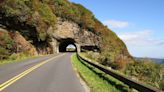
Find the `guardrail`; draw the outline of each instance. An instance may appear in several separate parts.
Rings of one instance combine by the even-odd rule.
[[[83,61],[91,65],[107,74],[119,80],[127,85],[131,88],[133,88],[139,91],[140,92],[161,92],[159,90],[151,86],[143,84],[144,83],[140,83],[127,77],[120,74],[116,73],[111,70],[107,69],[104,67],[99,65],[87,60],[82,57],[77,53],[77,56],[80,61]]]

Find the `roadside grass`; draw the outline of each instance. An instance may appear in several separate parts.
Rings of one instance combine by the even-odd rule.
[[[90,88],[91,92],[134,92],[134,90],[129,89],[129,87],[118,80],[112,77],[97,69],[86,63],[79,61],[76,55],[77,54],[73,54],[72,58],[71,59],[72,62],[74,67],[75,67],[76,71],[78,72],[80,76],[87,84]]]
[[[38,57],[40,56],[33,56],[27,55],[23,53],[18,53],[20,54],[12,54],[11,57],[10,55],[8,59],[0,60],[0,65],[5,64],[11,63],[20,62],[24,60],[25,60],[33,58]]]

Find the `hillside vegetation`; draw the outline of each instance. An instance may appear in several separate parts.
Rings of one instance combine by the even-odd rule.
[[[115,62],[118,60],[123,60],[127,62],[132,62],[133,60],[131,56],[130,56],[124,43],[118,38],[116,34],[105,26],[99,21],[95,18],[93,13],[81,5],[79,4],[72,3],[67,0],[2,0],[0,3],[0,24],[4,27],[2,28],[8,29],[9,32],[13,32],[17,31],[21,33],[26,39],[26,40],[31,42],[38,50],[39,47],[39,50],[49,46],[48,42],[52,41],[50,39],[51,35],[49,33],[48,35],[49,29],[50,28],[52,28],[55,32],[55,24],[57,20],[57,17],[59,17],[66,20],[72,21],[78,24],[80,28],[85,29],[99,36],[101,39],[99,46],[101,51],[101,55],[99,55],[99,59],[101,59],[104,63],[108,64],[111,62]],[[8,50],[11,48],[4,48],[2,44],[3,50]],[[9,52],[12,53],[14,52]]]
[[[8,57],[10,54],[11,56],[12,49],[13,51],[14,42],[7,32],[3,32],[2,28],[1,30],[0,28],[0,60],[1,60]]]
[[[138,60],[132,64],[129,64],[126,68],[124,72],[126,75],[131,76],[131,77],[144,82],[155,87],[159,89],[164,90],[164,65],[162,64],[158,64],[148,59],[141,59],[143,60]]]
[[[79,61],[76,54],[74,54],[71,59],[72,62],[74,67],[75,67],[76,70],[79,74],[82,79],[83,77],[83,81],[84,79],[85,81],[90,88],[90,92],[137,92],[136,90],[132,89],[131,89],[125,84],[116,79],[111,76],[106,74],[98,69],[97,69],[90,65],[84,62]]]
[[[152,61],[152,59],[145,59],[147,58],[140,59],[136,59],[134,62],[127,64],[128,63],[121,60],[119,60],[116,62],[111,63],[111,62],[107,64],[108,63],[104,63],[104,61],[102,61],[98,58],[99,54],[99,53],[92,52],[88,52],[86,53],[81,53],[81,55],[82,55],[88,59],[92,60],[93,61],[99,62],[101,64],[106,66],[107,67],[111,67],[111,68],[116,70],[120,72],[119,73],[123,74],[130,77],[135,80],[138,81],[140,81],[157,88],[157,89],[164,90],[164,64],[160,64],[154,62],[156,61]]]

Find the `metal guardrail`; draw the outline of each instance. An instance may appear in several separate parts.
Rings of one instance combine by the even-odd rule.
[[[78,54],[77,55],[78,59],[83,61],[93,66],[98,69],[111,76],[119,80],[127,85],[131,88],[133,88],[139,91],[140,92],[161,92],[159,90],[151,86],[143,84],[144,83],[140,83],[127,77],[120,74],[116,73],[111,70],[107,69],[104,67],[89,61],[85,59]]]

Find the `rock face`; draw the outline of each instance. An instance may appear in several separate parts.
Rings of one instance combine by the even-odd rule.
[[[57,18],[56,29],[54,30],[49,31],[49,35],[51,35],[53,41],[49,44],[53,45],[50,47],[53,47],[53,51],[56,52],[58,52],[59,45],[62,39],[63,40],[67,40],[72,39],[72,42],[77,45],[84,46],[88,45],[91,46],[98,46],[100,43],[100,37],[96,35],[92,32],[89,32],[89,31],[85,29],[81,29],[77,24],[71,21],[65,20],[61,18]]]
[[[89,32],[89,31],[85,29],[81,29],[76,23],[70,21],[64,20],[63,20],[60,18],[57,19],[56,27],[57,27],[55,31],[54,29],[53,36],[53,37],[60,40],[61,39],[69,38],[74,39],[76,43],[83,45],[87,45],[85,44],[92,45],[98,45],[99,43],[99,37],[92,32]]]
[[[31,55],[37,55],[38,54],[36,48],[29,42],[18,32],[14,32],[13,34],[12,32],[12,37],[15,42],[15,45],[17,45],[17,52],[27,52]]]

